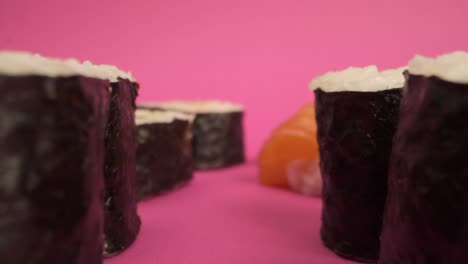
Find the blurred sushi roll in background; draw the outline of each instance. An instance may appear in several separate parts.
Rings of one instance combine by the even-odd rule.
[[[189,115],[176,112],[156,110],[149,110],[139,109],[136,113],[137,149],[137,194],[139,199],[155,196],[163,192],[169,191],[188,182],[192,179],[193,171],[192,144],[192,130],[193,115]]]
[[[243,122],[244,110],[242,105],[226,102],[210,100],[212,101],[175,101],[152,103],[145,103],[138,106],[143,109],[157,109],[173,111],[195,115],[193,127],[193,151],[194,165],[196,169],[212,169],[225,167],[240,164],[245,161],[244,138]]]
[[[0,236],[0,263],[19,264],[61,264],[65,263],[78,264],[97,264],[102,262],[103,232],[103,205],[101,197],[104,181],[103,174],[105,129],[109,104],[109,81],[88,75],[82,70],[62,61],[20,52],[0,52]]]
[[[379,251],[379,239],[387,187],[387,171],[394,133],[397,127],[401,93],[401,89],[404,85],[403,68],[379,72],[375,65],[362,68],[350,68],[337,72],[330,72],[315,79],[310,83],[310,88],[315,92],[316,106],[317,136],[320,158],[320,169],[323,180],[323,199],[321,237],[324,244],[338,255],[350,259],[363,262],[376,262]]]
[[[390,165],[388,195],[382,233],[380,257],[379,264],[465,263],[468,249],[468,166],[466,159],[468,155],[468,52],[454,52],[434,58],[416,56],[409,62],[401,108],[400,121],[396,134]]]

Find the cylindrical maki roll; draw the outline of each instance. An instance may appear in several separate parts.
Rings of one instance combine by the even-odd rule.
[[[104,231],[105,239],[103,256],[111,256],[117,254],[129,247],[135,240],[140,229],[140,219],[137,214],[136,181],[136,160],[135,113],[135,102],[138,90],[138,85],[131,75],[124,73],[113,66],[105,65],[93,66],[97,74],[101,73],[103,78],[109,79],[110,83],[110,101],[109,116],[107,124],[105,142],[105,167],[104,171],[105,181],[104,206],[105,220]]]
[[[102,263],[103,231],[103,217],[102,206],[104,151],[104,133],[107,117],[109,94],[107,81],[82,76],[64,63],[24,53],[0,52],[0,232],[0,263],[17,264],[97,264]]]
[[[243,163],[245,159],[243,121],[244,110],[241,105],[226,102],[216,101],[172,101],[168,102],[142,104],[140,108],[156,108],[180,112],[184,113],[195,114],[195,119],[193,127],[193,148],[194,166],[198,169],[211,169],[224,167]]]
[[[317,138],[319,146],[321,172],[323,179],[323,199],[321,237],[324,244],[338,255],[352,260],[364,262],[374,262],[378,259],[380,233],[387,186],[387,171],[394,133],[398,122],[398,112],[404,78],[401,69],[379,72],[375,65],[363,68],[351,68],[338,72],[331,72],[312,80],[310,87],[314,90],[316,103]]]
[[[381,241],[381,247],[379,264],[415,264],[438,263],[451,264],[466,263],[468,244],[468,166],[466,159],[468,155],[468,52],[455,52],[433,59],[417,56],[409,62],[400,114],[400,122],[396,133],[389,171],[389,187]]]
[[[192,146],[191,139],[192,135],[191,128],[192,128],[193,116],[170,111],[148,110],[139,109],[136,113],[137,139],[137,193],[139,199],[150,197],[168,191],[185,183],[192,179],[193,171]]]

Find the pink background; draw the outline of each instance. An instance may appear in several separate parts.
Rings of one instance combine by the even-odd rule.
[[[149,100],[216,98],[238,101],[247,107],[246,126],[249,157],[254,158],[269,131],[301,105],[313,99],[313,95],[307,88],[308,82],[316,75],[329,70],[373,64],[383,67],[401,66],[416,53],[434,55],[458,49],[468,50],[468,0],[395,0],[391,1],[361,0],[340,1],[336,0],[139,0],[125,1],[111,0],[0,0],[0,49],[16,49],[32,51],[54,56],[90,59],[98,63],[110,63],[132,71],[141,83],[140,101]],[[204,263],[306,264],[314,263],[327,264],[350,263],[336,257],[322,246],[318,238],[321,204],[320,199],[307,198],[293,193],[263,187],[258,184],[255,162],[222,171],[198,173],[190,186],[156,199],[139,203],[139,213],[143,220],[142,230],[135,244],[124,253],[106,262],[108,264],[185,264]]]
[[[312,99],[313,95],[307,88],[308,82],[316,75],[332,69],[339,69],[352,65],[376,64],[382,67],[393,67],[403,65],[416,53],[434,55],[458,49],[468,50],[468,0],[394,0],[390,1],[360,0],[347,1],[279,0],[99,0],[64,1],[60,0],[0,0],[0,49],[22,49],[55,56],[72,56],[101,63],[111,63],[132,71],[142,84],[140,100],[211,98],[229,99],[245,104],[247,111],[246,121],[248,153],[251,158],[256,155],[262,142],[272,128],[302,104]]]

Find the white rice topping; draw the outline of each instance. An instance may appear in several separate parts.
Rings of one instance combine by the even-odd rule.
[[[55,58],[44,57],[38,54],[34,54],[26,52],[14,51],[0,51],[0,74],[11,75],[15,76],[34,75],[54,77],[65,77],[78,75],[107,80],[111,82],[116,82],[118,78],[127,79],[134,82],[136,81],[130,72],[125,72],[112,65],[96,65],[89,61],[82,62],[72,58],[63,60]]]
[[[77,69],[69,66],[59,60],[53,59],[48,59],[37,54],[33,54],[22,52],[0,52],[0,73],[8,75],[41,75],[53,77],[76,75],[77,73]]]
[[[116,66],[104,64],[100,65],[93,65],[90,61],[86,61],[82,64],[87,64],[91,67],[94,67],[95,71],[96,72],[100,74],[102,79],[107,79],[112,82],[117,82],[118,78],[130,80],[130,81],[135,82],[134,78],[130,72],[125,72],[117,68]]]
[[[444,54],[435,58],[431,58],[417,55],[410,60],[408,64],[408,69],[409,73],[416,75],[420,75],[428,77],[434,76],[449,82],[459,83],[464,84],[468,84],[468,53],[463,51],[455,51],[455,52]]]
[[[355,92],[371,92],[380,91],[398,88],[403,88],[405,80],[403,73],[403,71],[407,68],[403,67],[396,69],[385,70],[380,72],[375,65],[364,67],[350,67],[342,71],[330,72],[320,76],[311,81],[309,86],[311,90],[320,89],[326,92],[357,91]]]
[[[185,114],[179,112],[167,111],[150,110],[142,109],[137,109],[135,113],[135,121],[136,125],[140,125],[156,123],[172,123],[175,119],[182,120],[187,120],[192,123],[194,117],[193,115]]]
[[[159,107],[165,109],[190,113],[219,113],[242,112],[244,107],[242,105],[224,101],[216,100],[197,100],[195,101],[174,101],[160,102],[146,103],[142,103],[141,106],[146,107]]]

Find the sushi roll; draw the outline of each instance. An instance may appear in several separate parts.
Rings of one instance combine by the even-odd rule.
[[[193,120],[193,116],[169,111],[145,110],[139,109],[136,113],[137,141],[137,193],[139,199],[151,197],[170,190],[190,181],[193,176],[193,165],[191,140],[192,134],[191,129]]]
[[[103,255],[109,257],[121,252],[130,246],[135,240],[139,232],[141,223],[139,216],[137,215],[136,180],[136,157],[135,114],[135,102],[138,92],[138,84],[131,74],[126,73],[111,65],[93,65],[89,62],[85,62],[84,66],[91,68],[91,73],[94,69],[94,74],[99,75],[104,79],[110,80],[110,101],[109,116],[106,129],[105,146],[105,161],[104,174],[105,178],[104,209],[105,222],[104,229],[105,241]]]
[[[345,258],[362,262],[376,262],[379,251],[379,238],[387,186],[387,170],[394,134],[398,121],[398,113],[401,96],[401,89],[404,83],[403,69],[390,70],[379,72],[375,65],[362,68],[351,68],[341,71],[328,73],[313,80],[309,86],[315,92],[316,108],[317,136],[320,159],[320,169],[323,179],[323,199],[321,237],[324,244],[338,255]]]
[[[102,263],[103,231],[103,216],[101,195],[103,191],[104,144],[109,98],[109,81],[88,77],[61,61],[21,52],[0,52],[0,230],[0,263],[19,264],[97,264]]]
[[[211,169],[220,168],[243,163],[245,161],[244,144],[243,117],[244,113],[242,105],[227,102],[215,101],[168,101],[170,102],[152,103],[148,103],[140,105],[141,108],[152,109],[158,109],[176,111],[183,113],[194,114],[195,118],[193,126],[193,149],[194,165],[196,169]]]
[[[416,56],[409,62],[400,114],[400,122],[396,133],[389,171],[389,185],[386,208],[382,232],[380,257],[379,264],[407,264],[440,263],[451,264],[466,263],[466,252],[468,247],[468,164],[465,160],[468,155],[468,52],[454,52],[434,58]]]

